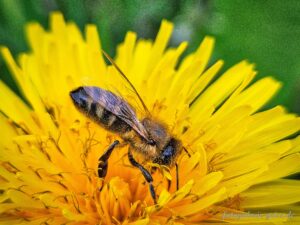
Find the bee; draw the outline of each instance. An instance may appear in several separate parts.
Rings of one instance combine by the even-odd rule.
[[[153,119],[152,118],[149,111],[144,102],[133,85],[121,70],[114,62],[107,53],[103,52],[106,57],[126,80],[134,91],[142,104],[147,116],[143,119],[139,120],[133,107],[121,97],[107,90],[93,86],[82,86],[70,92],[70,96],[76,108],[105,129],[116,134],[122,138],[124,142],[130,146],[128,153],[129,162],[140,170],[149,185],[150,193],[156,205],[156,196],[153,184],[153,179],[150,173],[139,163],[133,158],[132,151],[140,152],[147,161],[171,167],[176,163],[177,185],[178,189],[178,168],[175,160],[183,148],[180,140],[171,135],[166,126],[162,123]],[[108,148],[99,159],[98,170],[98,176],[103,179],[106,175],[108,166],[108,160],[113,150],[120,142],[116,139]]]

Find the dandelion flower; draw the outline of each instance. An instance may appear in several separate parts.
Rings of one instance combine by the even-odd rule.
[[[118,47],[115,61],[128,77],[142,97],[153,117],[166,124],[170,133],[182,141],[190,156],[183,151],[177,159],[179,175],[179,189],[176,188],[176,171],[174,167],[168,168],[142,161],[141,157],[137,156],[146,168],[159,167],[153,172],[154,184],[158,199],[155,206],[142,173],[130,165],[126,156],[128,146],[120,147],[113,152],[109,161],[108,173],[105,179],[99,179],[97,172],[98,158],[113,141],[120,138],[95,124],[75,109],[69,95],[70,91],[82,85],[93,85],[109,90],[121,96],[135,108],[140,119],[144,115],[134,94],[113,66],[106,62],[101,53],[101,44],[94,25],[87,25],[84,37],[76,25],[70,22],[66,23],[60,13],[53,13],[50,20],[51,28],[49,32],[36,23],[29,24],[26,31],[32,52],[21,54],[16,62],[7,48],[2,47],[1,52],[24,98],[19,97],[0,81],[0,125],[1,129],[0,178],[1,187],[0,224],[206,224],[211,223],[260,224],[299,223],[300,181],[284,178],[300,171],[300,137],[288,138],[299,131],[300,119],[280,106],[264,111],[259,111],[281,86],[271,76],[251,83],[256,73],[252,64],[243,61],[233,66],[218,78],[214,79],[223,64],[221,60],[207,67],[214,43],[213,37],[206,37],[197,50],[178,63],[179,58],[188,45],[184,42],[175,48],[166,48],[174,25],[164,20],[155,40],[137,40],[136,33],[128,32],[123,43]]]

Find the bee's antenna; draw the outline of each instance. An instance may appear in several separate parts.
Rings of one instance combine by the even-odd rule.
[[[136,94],[143,106],[143,107],[148,114],[150,114],[150,113],[146,105],[139,94],[134,86],[127,77],[122,71],[116,64],[110,56],[102,49],[102,52],[104,55],[110,62],[118,71],[122,76],[129,84],[133,90]]]

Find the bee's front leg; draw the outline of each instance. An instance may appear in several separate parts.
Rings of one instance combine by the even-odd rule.
[[[176,188],[177,192],[179,188],[179,170],[178,165],[179,164],[175,163],[176,173]]]
[[[107,172],[108,164],[108,160],[113,150],[119,143],[118,139],[117,141],[116,139],[108,148],[99,159],[98,162],[98,175],[100,178],[104,178],[106,176]]]
[[[139,168],[143,175],[146,181],[148,182],[151,195],[154,201],[154,204],[156,204],[156,195],[153,184],[152,185],[153,179],[150,173],[140,164],[134,159],[132,154],[129,149],[128,153],[128,157],[131,164],[135,167]]]

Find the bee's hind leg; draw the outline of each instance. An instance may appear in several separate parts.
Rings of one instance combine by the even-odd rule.
[[[104,178],[106,176],[107,172],[108,164],[108,160],[113,150],[119,143],[119,141],[117,140],[115,140],[102,155],[99,159],[98,162],[98,175],[100,178]]]
[[[156,200],[156,195],[153,184],[152,185],[153,179],[150,173],[140,164],[134,159],[132,154],[129,149],[128,153],[128,157],[131,164],[135,167],[139,168],[143,175],[146,181],[148,182],[151,196],[152,196],[155,205],[157,203]]]

